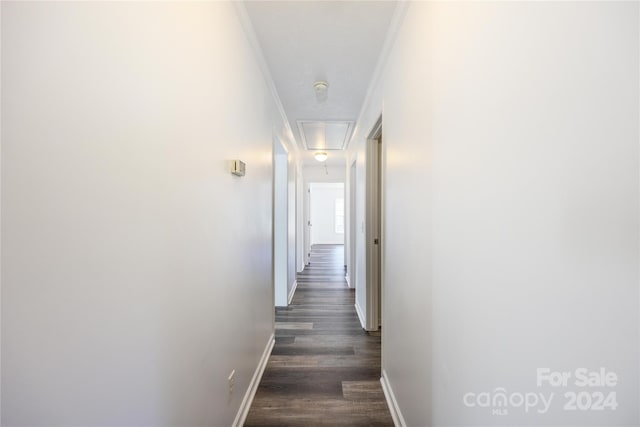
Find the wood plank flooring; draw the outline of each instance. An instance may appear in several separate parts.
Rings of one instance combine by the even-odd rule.
[[[297,278],[298,284],[292,304],[288,308],[276,310],[276,343],[244,426],[249,427],[347,426],[354,427],[363,426],[392,427],[393,423],[380,384],[380,333],[370,334],[363,331],[354,308],[354,290],[348,288],[344,278],[343,245],[313,245],[311,262]]]

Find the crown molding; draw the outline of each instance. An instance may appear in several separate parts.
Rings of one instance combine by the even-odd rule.
[[[241,25],[249,43],[253,50],[260,69],[267,85],[272,95],[275,104],[284,126],[284,136],[287,141],[283,141],[288,152],[293,152],[298,154],[300,150],[297,144],[289,121],[278,93],[260,44],[247,11],[244,1],[234,1],[233,4],[235,8]]]
[[[388,29],[387,34],[372,76],[358,117],[355,123],[355,127],[348,142],[345,147],[345,150],[348,150],[354,137],[359,134],[362,120],[368,108],[374,92],[377,88],[384,70],[387,64],[389,56],[409,6],[410,0],[399,0],[397,4]]]

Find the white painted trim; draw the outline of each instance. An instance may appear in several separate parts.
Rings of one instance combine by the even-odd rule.
[[[380,380],[387,404],[393,420],[395,427],[406,427],[406,423],[403,417],[394,394],[385,371],[383,368],[382,375]]]
[[[366,330],[365,322],[364,320],[365,318],[362,312],[360,307],[356,301],[355,305],[354,305],[360,322],[362,327],[362,328]]]
[[[345,150],[349,148],[351,141],[355,135],[359,134],[365,112],[368,110],[371,98],[375,89],[377,88],[379,81],[386,66],[388,58],[394,45],[395,40],[405,16],[410,2],[406,0],[399,0],[391,20],[384,43],[371,79],[359,114],[356,123],[354,130],[348,143],[345,147]]]
[[[371,331],[377,330],[381,324],[380,299],[382,288],[384,264],[384,254],[383,250],[384,238],[384,202],[384,177],[383,173],[384,163],[383,146],[378,142],[382,137],[382,116],[380,116],[373,127],[366,141],[365,154],[365,249],[366,287],[365,296],[367,313],[365,317],[366,323],[366,330]],[[378,244],[374,243],[374,239],[378,239]],[[379,264],[380,269],[376,268]]]
[[[244,397],[232,426],[233,427],[242,427],[246,419],[260,382],[275,343],[275,338],[274,334],[271,334],[261,358],[247,390]]]
[[[293,284],[292,288],[289,293],[288,298],[288,304],[291,304],[292,301],[298,284],[296,279]]]
[[[295,141],[295,138],[284,108],[278,93],[267,62],[263,54],[262,49],[243,1],[233,1],[240,23],[254,52],[259,67],[265,79],[265,81],[271,93],[277,110],[283,121],[287,137],[293,148],[295,153],[299,153],[299,148]]]
[[[324,120],[320,121],[316,120],[297,120],[297,124],[298,130],[302,140],[305,150],[340,151],[346,149],[351,138],[355,127],[355,122],[351,121],[339,120]],[[322,147],[324,148],[314,147],[310,148],[309,144],[308,144],[304,130],[304,124],[309,123],[318,123],[341,124],[347,124],[348,127],[341,148],[330,148]]]
[[[345,279],[349,288],[351,288],[350,279],[348,274],[346,274],[345,277]]]
[[[287,307],[289,277],[288,266],[289,244],[289,202],[288,179],[289,175],[288,160],[288,156],[275,151],[285,148],[276,136],[274,142],[273,169],[273,227],[272,231],[273,239],[273,257],[274,305],[277,307]]]

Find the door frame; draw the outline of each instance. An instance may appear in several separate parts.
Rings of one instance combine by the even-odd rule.
[[[311,183],[305,182],[304,189],[304,234],[303,238],[304,244],[304,265],[306,266],[310,264],[311,238],[311,207],[310,203],[311,191]]]
[[[324,203],[319,203],[317,198],[320,191],[327,189],[333,190],[340,189],[340,197],[335,197],[342,199],[344,208],[345,197],[344,196],[346,187],[344,182],[331,182],[315,181],[309,183],[309,220],[310,224],[309,229],[310,242],[311,246],[318,244],[329,244],[342,245],[346,248],[346,230],[347,226],[345,217],[344,230],[343,234],[335,232],[335,204],[326,207]],[[326,236],[322,237],[317,234],[320,230],[318,224],[318,218],[322,219],[319,223],[326,225],[326,221],[330,220],[332,224],[331,226],[334,240]],[[346,210],[342,210],[344,215]]]
[[[349,243],[349,257],[347,265],[347,281],[350,287],[355,288],[356,286],[356,269],[357,247],[357,217],[356,213],[357,195],[357,158],[355,158],[352,163],[349,170],[349,188],[348,201],[349,215],[348,219],[349,223],[348,232],[349,232],[348,239],[344,240]]]
[[[366,310],[365,329],[369,331],[377,331],[381,325],[382,315],[381,309],[384,272],[384,169],[384,152],[382,144],[382,114],[373,127],[366,141],[365,160],[366,167],[365,188],[365,198],[366,222],[365,239],[366,261]]]
[[[273,143],[273,201],[272,199],[273,213],[272,239],[273,245],[273,303],[275,307],[288,307],[288,249],[289,198],[288,185],[288,151],[286,147],[278,138],[274,136]]]

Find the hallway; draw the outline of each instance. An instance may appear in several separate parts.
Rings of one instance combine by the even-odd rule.
[[[269,1],[246,0],[80,2],[0,0],[0,426],[120,427],[475,426],[640,426],[640,1]]]
[[[363,331],[354,308],[354,290],[348,288],[344,278],[343,257],[344,245],[314,245],[312,249],[311,262],[297,277],[298,285],[292,303],[286,308],[276,310],[276,342],[244,427],[287,426],[393,426],[380,384],[380,337]]]

